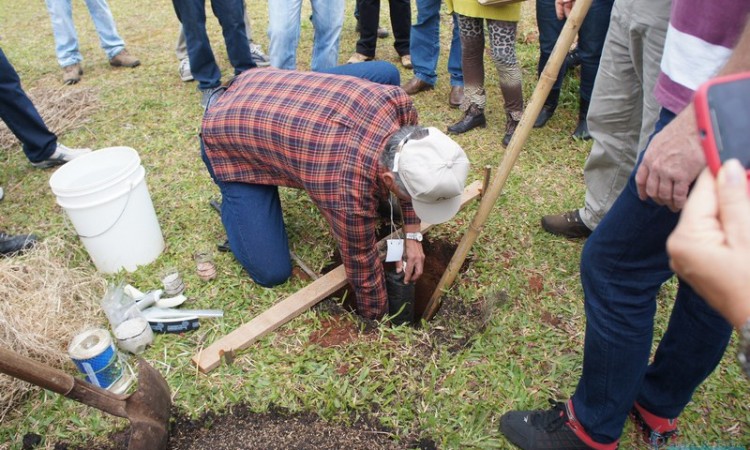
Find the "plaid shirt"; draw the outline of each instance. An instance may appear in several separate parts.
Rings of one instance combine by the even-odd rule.
[[[388,305],[383,267],[378,258],[376,230],[378,220],[377,205],[387,192],[380,182],[378,158],[390,136],[402,126],[417,124],[417,113],[409,96],[399,86],[386,86],[347,76],[269,69],[251,69],[236,77],[227,90],[210,108],[203,119],[202,134],[206,152],[217,179],[222,181],[284,186],[304,189],[325,217],[339,246],[348,278],[355,290],[359,314],[370,319],[379,318],[387,312]],[[401,201],[406,224],[420,224],[410,202]]]

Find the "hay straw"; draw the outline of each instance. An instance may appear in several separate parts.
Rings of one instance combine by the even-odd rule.
[[[42,117],[48,128],[59,136],[68,131],[82,126],[88,121],[88,117],[98,108],[98,95],[95,88],[79,88],[63,87],[54,89],[46,88],[37,88],[27,93]],[[0,149],[8,149],[18,144],[18,140],[2,121],[0,121]]]
[[[106,289],[106,280],[93,271],[70,267],[68,255],[72,253],[61,238],[49,238],[39,243],[35,248],[23,255],[8,258],[0,257],[0,345],[37,361],[72,374],[78,374],[67,353],[67,347],[72,338],[84,329],[93,326],[106,327],[106,319],[98,303]],[[0,422],[5,417],[6,413],[36,387],[6,375],[0,373]]]

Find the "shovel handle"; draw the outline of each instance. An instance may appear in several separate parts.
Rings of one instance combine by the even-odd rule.
[[[0,347],[0,372],[33,384],[120,417],[128,417],[125,408],[125,396],[115,394],[86,382],[75,378],[69,374],[57,369],[47,366],[27,357],[18,354],[4,347]]]

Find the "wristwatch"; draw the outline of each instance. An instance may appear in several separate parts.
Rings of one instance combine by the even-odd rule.
[[[414,232],[412,233],[406,233],[405,236],[406,239],[415,240],[419,242],[423,241],[423,235],[419,232]]]
[[[740,330],[740,342],[739,342],[737,358],[746,376],[750,377],[750,319],[747,320]]]

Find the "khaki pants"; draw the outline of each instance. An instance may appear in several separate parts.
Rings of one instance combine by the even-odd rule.
[[[654,127],[660,107],[653,95],[654,86],[660,71],[660,64],[668,23],[671,0],[616,0],[613,7],[611,19],[594,86],[587,119],[590,133],[594,142],[589,156],[584,167],[584,177],[586,185],[585,206],[579,212],[585,225],[593,230],[604,216],[623,189],[635,165],[639,152],[643,150]]]

